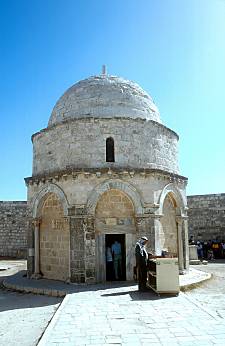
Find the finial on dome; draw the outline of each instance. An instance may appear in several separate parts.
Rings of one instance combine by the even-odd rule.
[[[102,65],[102,75],[106,75],[106,65]]]

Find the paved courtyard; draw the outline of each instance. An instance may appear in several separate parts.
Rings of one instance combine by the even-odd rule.
[[[197,301],[200,305],[208,309],[209,311],[217,316],[225,319],[225,260],[217,260],[206,265],[194,266],[197,269],[203,270],[207,272],[213,273],[213,277],[212,279],[201,284],[201,286],[186,293],[191,297]]]
[[[183,293],[176,297],[165,296],[159,297],[151,292],[145,293],[139,293],[136,286],[131,286],[100,290],[91,290],[68,295],[59,309],[41,341],[38,346],[49,345],[121,345],[152,345],[166,345],[170,346],[183,345],[201,346],[214,345],[224,345],[225,335],[225,321],[224,286],[225,280],[223,275],[224,269],[224,263],[198,267],[198,269],[209,271],[214,270],[214,278],[204,284],[205,286]],[[215,291],[217,304],[213,304]],[[221,303],[217,311],[219,301]],[[221,282],[218,288],[218,281]]]
[[[38,295],[13,292],[5,289],[1,285],[1,283],[6,276],[16,273],[18,270],[26,268],[26,261],[0,261],[0,345],[3,346],[32,346],[36,345],[41,336],[55,312],[62,299]]]
[[[46,331],[37,346],[76,345],[80,346],[85,345],[112,345],[132,345],[142,346],[167,345],[173,346],[180,345],[204,346],[213,345],[224,346],[225,334],[225,261],[210,264],[206,266],[195,266],[195,268],[213,273],[213,278],[195,289],[180,294],[176,297],[164,296],[159,297],[152,292],[139,293],[136,285],[116,284],[113,288],[95,285],[83,288],[75,293],[68,294],[60,306],[61,299],[57,298],[38,295],[18,293],[0,289],[0,345],[20,345],[31,346],[36,345],[44,330]],[[51,321],[46,330],[49,321]]]

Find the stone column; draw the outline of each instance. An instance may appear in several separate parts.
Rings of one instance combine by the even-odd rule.
[[[147,233],[146,233],[148,230],[146,226],[146,218],[145,218],[141,215],[135,215],[135,223],[136,229],[137,239],[141,237],[142,236],[147,236]]]
[[[87,215],[86,219],[83,220],[84,243],[85,249],[85,282],[88,283],[92,283],[96,282],[96,269],[97,271],[96,264],[96,247],[97,249],[95,238],[95,234],[94,217],[91,215]],[[105,264],[105,250],[103,254],[104,262]],[[105,247],[103,246],[101,247],[102,251]]]
[[[154,228],[155,238],[155,245],[154,243],[155,251],[155,255],[160,256],[161,256],[162,252],[162,237],[164,237],[164,234],[161,222],[161,219],[162,215],[160,215],[154,214],[153,219]]]
[[[86,218],[86,212],[84,206],[74,206],[68,209],[68,214],[70,218],[70,268],[71,282],[84,283],[86,279],[85,270],[85,232],[87,225]]]
[[[183,246],[184,250],[184,269],[188,271],[189,269],[189,251],[188,234],[188,217],[186,216],[187,217],[183,217],[183,226],[184,242]]]
[[[34,238],[35,254],[34,269],[34,273],[33,278],[37,278],[36,279],[40,278],[40,233],[39,235],[40,229],[40,219],[35,219],[33,220],[34,226]]]
[[[33,218],[30,214],[28,217],[28,227],[27,242],[28,246],[27,257],[27,275],[29,278],[32,277],[32,276],[34,272],[34,229]]]
[[[177,216],[176,219],[177,226],[178,242],[178,256],[179,268],[179,272],[180,274],[184,274],[184,261],[183,246],[182,231],[183,225],[183,221],[182,217]]]
[[[81,215],[81,217],[77,216],[71,216],[70,221],[70,248],[71,252],[70,263],[71,278],[71,282],[82,283],[86,282],[85,281],[85,259],[84,255],[85,251],[84,246],[85,248],[84,242],[83,223],[84,219]]]
[[[135,216],[136,224],[136,237],[137,239],[141,237],[142,236],[146,236],[149,240],[149,242],[147,244],[147,251],[150,252],[155,253],[155,220],[153,215],[151,214],[147,214],[147,213],[143,215],[137,215]]]

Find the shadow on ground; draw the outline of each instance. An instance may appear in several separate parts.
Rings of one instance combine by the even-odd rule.
[[[50,297],[41,295],[27,294],[9,291],[7,290],[0,290],[0,313],[4,311],[20,309],[35,308],[47,306],[56,304],[61,302],[63,298]]]
[[[0,258],[0,266],[2,270],[0,272],[0,313],[6,311],[14,310],[23,309],[35,308],[47,306],[54,305],[61,302],[63,298],[51,297],[47,296],[23,293],[16,292],[8,289],[3,286],[3,280],[9,280],[17,275],[18,270],[21,274],[21,276],[26,272],[20,269],[26,267],[26,261],[23,260],[19,261],[12,259]]]
[[[132,300],[136,301],[147,300],[157,300],[166,299],[177,296],[177,294],[158,294],[153,291],[149,289],[149,290],[143,292],[136,290],[137,291],[131,290],[118,292],[114,293],[103,294],[100,296],[105,297],[109,297],[127,295],[129,294]]]

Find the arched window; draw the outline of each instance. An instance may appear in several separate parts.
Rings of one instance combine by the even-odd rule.
[[[115,162],[114,147],[114,141],[112,137],[110,137],[106,139],[106,162]]]

